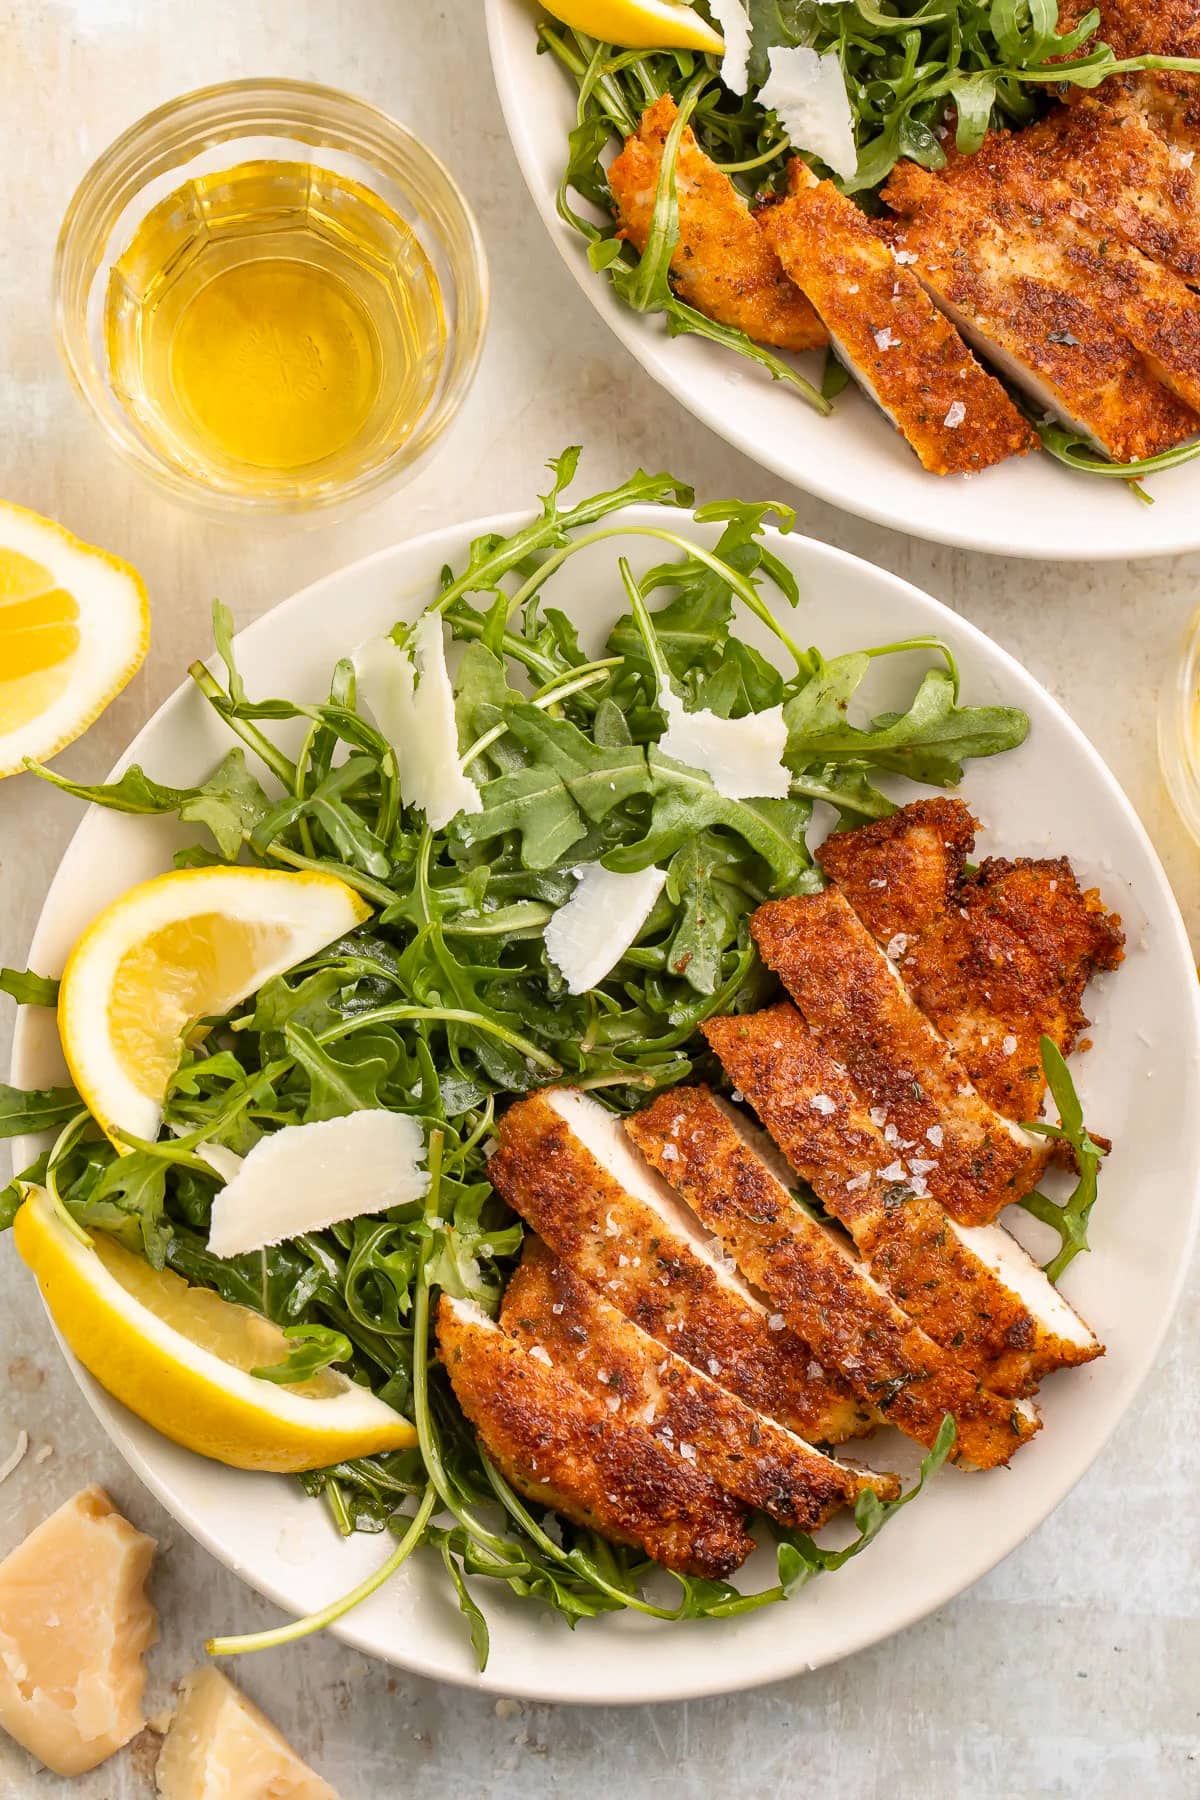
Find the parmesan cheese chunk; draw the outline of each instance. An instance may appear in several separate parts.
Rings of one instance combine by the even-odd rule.
[[[335,1790],[304,1763],[268,1719],[218,1670],[207,1666],[186,1677],[181,1685],[179,1702],[157,1762],[156,1779],[161,1800],[338,1800]]]
[[[362,1215],[377,1213],[422,1197],[429,1187],[429,1173],[419,1166],[424,1154],[424,1136],[417,1119],[374,1107],[327,1120],[285,1127],[261,1139],[249,1152],[237,1173],[216,1195],[212,1208],[208,1248],[216,1257],[227,1258],[252,1251]]]
[[[814,154],[847,181],[855,176],[858,161],[853,122],[840,61],[835,51],[822,54],[808,47],[774,47],[769,50],[770,75],[757,95],[762,105],[775,111],[794,149]]]
[[[51,1515],[0,1563],[0,1726],[57,1775],[70,1776],[91,1770],[142,1730],[143,1654],[157,1638],[157,1613],[143,1590],[156,1542],[126,1522],[100,1487],[83,1489]]]
[[[570,899],[558,909],[545,927],[544,938],[547,955],[565,977],[569,994],[582,994],[603,980],[636,939],[660,894],[666,878],[665,870],[652,867],[631,874],[615,873],[597,863],[586,866]]]
[[[751,29],[750,20],[743,0],[709,0],[709,9],[724,39],[725,49],[721,67],[721,80],[732,93],[741,96],[746,94],[748,83],[748,66],[751,48]]]
[[[718,792],[730,799],[783,798],[789,793],[790,775],[782,760],[788,733],[780,705],[736,719],[724,719],[706,708],[688,712],[680,698],[663,685],[656,702],[667,718],[668,728],[658,745],[658,751],[666,757],[708,774]]]
[[[426,612],[418,622],[412,637],[413,658],[386,636],[365,642],[353,656],[359,697],[396,753],[401,791],[405,802],[423,809],[431,829],[440,830],[460,813],[477,813],[483,809],[479,791],[463,769],[459,753],[453,691],[446,662],[442,623],[439,615]]]

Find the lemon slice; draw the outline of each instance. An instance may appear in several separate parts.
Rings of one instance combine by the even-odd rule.
[[[127,564],[74,538],[57,524],[23,508],[0,501],[0,777],[20,771],[26,758],[46,760],[82,734],[139,669],[149,642],[149,606],[142,578]]]
[[[120,897],[97,917],[73,949],[62,978],[58,1010],[59,1033],[73,1081],[94,1118],[116,1142],[120,1130],[148,1139],[156,1135],[167,1085],[180,1060],[183,1032],[191,1020],[225,1012],[265,983],[363,922],[371,910],[349,886],[333,876],[232,867],[176,871],[145,882]]]
[[[414,1444],[414,1427],[369,1391],[332,1370],[285,1387],[248,1372],[284,1360],[291,1346],[281,1329],[258,1314],[187,1283],[170,1271],[158,1271],[102,1232],[87,1240],[73,1231],[42,1189],[33,1188],[15,1216],[14,1237],[20,1255],[37,1279],[50,1314],[73,1353],[106,1390],[147,1423],[187,1449],[238,1468],[292,1473]]]
[[[722,37],[682,0],[542,0],[546,10],[562,22],[605,42],[627,48],[687,48],[721,55],[725,47]]]

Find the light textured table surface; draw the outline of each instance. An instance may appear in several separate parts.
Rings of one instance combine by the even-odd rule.
[[[501,125],[475,0],[4,0],[0,5],[0,495],[49,513],[141,566],[154,602],[154,642],[145,671],[61,765],[81,779],[97,780],[208,643],[209,600],[220,594],[244,623],[311,579],[378,547],[443,522],[528,503],[551,452],[582,441],[588,482],[604,486],[640,462],[691,478],[702,497],[763,494],[777,487],[647,384],[588,310],[534,218]],[[316,78],[361,94],[397,114],[445,157],[475,201],[493,267],[495,309],[481,376],[449,443],[412,488],[354,523],[306,536],[205,526],[151,493],[108,458],[66,384],[54,347],[47,294],[55,230],[78,177],[108,141],[141,113],[191,86],[248,73]],[[898,1639],[806,1679],[727,1699],[621,1712],[500,1703],[397,1673],[322,1639],[243,1664],[236,1674],[347,1800],[387,1800],[413,1786],[473,1796],[727,1795],[732,1800],[833,1793],[945,1800],[1053,1795],[1119,1800],[1140,1791],[1164,1800],[1200,1793],[1200,1407],[1195,1370],[1200,1320],[1194,1288],[1151,1380],[1096,1467],[1037,1536],[967,1595]],[[800,527],[895,571],[967,614],[1032,669],[1102,748],[1155,839],[1194,932],[1200,931],[1200,859],[1174,818],[1155,765],[1154,716],[1158,685],[1198,596],[1200,558],[1096,567],[1043,567],[923,546],[786,493],[798,504]],[[133,1519],[164,1542],[154,1585],[164,1630],[151,1659],[151,1709],[163,1703],[210,1633],[268,1624],[273,1610],[170,1525],[102,1437],[61,1362],[29,1281],[1,1246],[0,1457],[23,1428],[35,1449],[0,1491],[0,1553],[85,1481],[102,1480]],[[76,804],[24,778],[0,786],[0,961],[21,966],[50,876],[79,817]],[[151,1793],[155,1742],[148,1733],[121,1757],[73,1785],[39,1773],[9,1740],[0,1738],[0,1795],[126,1800]],[[10,1016],[0,1018],[0,1068],[6,1064]]]

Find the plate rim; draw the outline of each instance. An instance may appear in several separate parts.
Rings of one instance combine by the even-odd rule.
[[[976,1558],[964,1579],[959,1572],[937,1587],[926,1588],[893,1624],[858,1632],[827,1655],[789,1654],[784,1631],[772,1666],[744,1674],[713,1656],[711,1678],[661,1682],[648,1693],[644,1674],[596,1692],[545,1682],[526,1685],[505,1678],[502,1665],[478,1673],[464,1656],[461,1667],[424,1653],[420,1636],[404,1648],[383,1650],[352,1614],[328,1629],[354,1649],[419,1675],[474,1690],[563,1704],[608,1705],[678,1701],[740,1691],[828,1666],[899,1634],[971,1588],[1041,1527],[1100,1457],[1155,1365],[1180,1302],[1200,1236],[1200,1139],[1187,1150],[1181,1186],[1191,1200],[1184,1245],[1169,1281],[1169,1296],[1131,1362],[1126,1391],[1113,1405],[1083,1464],[1047,1479],[1046,1502],[1034,1518]],[[985,650],[1002,674],[1011,670],[1032,687],[1075,742],[1140,843],[1170,926],[1173,950],[1193,967],[1186,926],[1156,849],[1127,795],[1099,752],[1063,706],[1009,651],[968,619],[906,579],[841,548],[800,533],[768,528],[784,551],[793,546],[831,567],[867,568],[875,578],[932,609],[949,631]],[[255,1591],[294,1617],[297,1609],[284,1586],[247,1568],[204,1521],[178,1508],[169,1479],[129,1438],[126,1421],[132,1418],[72,1357],[58,1340],[82,1394],[120,1456],[184,1530]],[[453,543],[458,555],[465,543],[488,531],[508,534],[529,520],[529,512],[520,510],[447,524],[386,546],[326,574],[270,607],[235,635],[235,648],[257,633],[276,631],[289,615],[314,605],[324,589],[334,589],[395,558],[433,560],[441,546]],[[193,693],[186,675],[138,730],[114,765],[109,780],[126,768],[167,712]],[[98,808],[89,805],[72,835],[47,889],[31,942],[31,957],[77,843]],[[20,1085],[25,1058],[38,1056],[29,1008],[19,1008],[11,1058],[12,1080]],[[625,515],[654,514],[686,529],[695,525],[690,511],[652,502],[623,509]],[[1187,1019],[1193,1052],[1200,1051],[1200,984],[1187,983]],[[32,1139],[15,1139],[14,1166],[24,1163]],[[397,606],[402,610],[411,576],[397,581]],[[1195,1053],[1190,1084],[1200,1090]]]
[[[851,506],[842,488],[822,481],[819,458],[801,476],[792,464],[771,453],[773,449],[710,403],[691,385],[686,368],[666,356],[648,321],[621,307],[601,305],[595,276],[582,253],[570,254],[573,243],[555,209],[553,196],[536,180],[533,144],[517,97],[520,84],[505,78],[513,73],[503,33],[503,16],[521,0],[483,0],[489,57],[506,132],[528,194],[558,256],[595,313],[649,378],[666,391],[688,414],[756,465],[840,512],[922,541],[994,556],[1065,563],[1110,562],[1190,554],[1200,550],[1200,469],[1197,473],[1196,525],[1160,543],[1129,540],[1090,545],[1079,536],[1039,544],[1007,542],[1003,535],[1004,504],[996,505],[997,529],[992,535],[955,529],[953,508],[946,508],[947,524],[923,523],[918,529],[907,520],[900,505],[891,508],[871,502],[869,490]],[[1121,483],[1096,481],[1098,507],[1105,489]]]

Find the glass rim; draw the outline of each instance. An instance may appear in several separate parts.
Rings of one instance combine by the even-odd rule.
[[[281,77],[241,77],[188,90],[133,121],[94,158],[71,195],[58,236],[53,263],[52,294],[56,339],[70,382],[112,450],[157,487],[217,518],[251,520],[346,511],[413,474],[455,419],[473,382],[483,348],[490,308],[490,277],[482,235],[464,191],[440,157],[406,126],[371,101],[323,84]],[[322,130],[335,134],[327,147],[349,149],[402,189],[415,173],[429,176],[435,192],[425,197],[411,184],[421,215],[417,237],[430,238],[449,283],[453,310],[443,379],[410,434],[381,459],[345,481],[305,494],[241,494],[210,486],[151,447],[115,403],[105,367],[98,366],[87,334],[87,301],[112,230],[125,205],[177,156],[181,170],[190,155],[240,137],[293,134],[318,156]]]
[[[1179,816],[1195,840],[1200,843],[1200,744],[1195,727],[1196,716],[1200,703],[1200,612],[1200,608],[1192,614],[1186,629],[1181,656],[1164,681],[1159,702],[1157,719],[1159,760],[1165,782]]]

